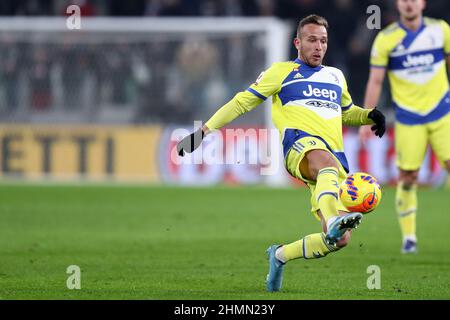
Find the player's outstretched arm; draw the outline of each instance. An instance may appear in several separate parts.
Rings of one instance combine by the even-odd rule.
[[[235,95],[233,99],[219,109],[205,124],[202,129],[199,129],[195,132],[181,140],[177,146],[178,154],[183,157],[186,152],[192,152],[199,147],[203,139],[209,131],[218,129],[226,125],[245,113],[250,111],[276,92],[281,88],[281,82],[292,69],[293,66],[275,63],[264,72],[262,72],[255,82],[246,90]]]
[[[205,125],[181,140],[177,145],[177,151],[178,155],[183,157],[187,153],[191,153],[200,146],[204,138],[210,131],[218,129],[233,121],[235,119],[241,115],[251,110],[262,102],[262,99],[247,91],[237,94],[233,99],[223,106],[207,121]]]

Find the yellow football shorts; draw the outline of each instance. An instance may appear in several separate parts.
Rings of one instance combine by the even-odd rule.
[[[403,170],[418,170],[423,162],[426,152],[428,144],[429,143],[440,162],[442,166],[444,166],[444,162],[450,159],[450,112],[447,115],[436,121],[421,125],[406,125],[396,122],[395,127],[395,144],[397,160],[396,161],[398,167]]]
[[[291,148],[287,155],[285,162],[286,169],[292,176],[306,183],[311,191],[311,211],[318,220],[320,219],[317,213],[319,209],[315,192],[316,182],[306,179],[301,175],[299,166],[302,160],[309,151],[318,149],[326,151],[331,154],[338,164],[338,183],[340,184],[347,178],[347,173],[336,157],[331,153],[322,140],[314,137],[303,137],[296,141],[294,145],[300,145],[302,148]],[[342,211],[349,212],[339,199],[338,210]]]

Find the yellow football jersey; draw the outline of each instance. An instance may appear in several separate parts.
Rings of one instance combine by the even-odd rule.
[[[371,55],[371,67],[387,68],[392,97],[396,113],[396,121],[408,125],[422,124],[438,120],[450,111],[450,98],[446,64],[446,56],[450,54],[450,28],[446,21],[429,18],[424,18],[419,29],[415,31],[408,30],[399,22],[394,23],[378,33],[373,45]]]
[[[306,136],[313,136],[321,139],[341,163],[348,173],[348,164],[345,156],[342,132],[342,124],[353,125],[359,125],[372,123],[367,116],[370,111],[353,105],[352,99],[349,93],[344,75],[339,69],[326,66],[311,67],[298,59],[294,61],[275,63],[258,77],[256,81],[244,92],[240,92],[227,104],[220,109],[216,113],[205,125],[210,129],[217,129],[230,122],[238,116],[252,109],[268,98],[272,96],[272,119],[274,124],[280,132],[285,156],[297,140]]]

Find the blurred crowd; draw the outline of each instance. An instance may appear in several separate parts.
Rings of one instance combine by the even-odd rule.
[[[91,119],[104,107],[132,109],[131,121],[158,122],[176,122],[204,118],[244,86],[253,82],[264,66],[265,61],[264,52],[254,34],[226,35],[209,39],[199,37],[187,38],[183,35],[172,39],[159,35],[148,35],[145,39],[130,41],[97,41],[86,43],[69,35],[62,34],[59,40],[26,41],[14,34],[0,32],[0,93],[1,99],[0,110],[11,113],[26,106],[39,112],[55,109],[80,110]],[[294,38],[296,24],[300,18],[308,14],[317,13],[326,17],[330,24],[330,43],[325,63],[341,68],[347,76],[350,89],[356,102],[361,105],[368,73],[370,48],[377,31],[366,28],[366,10],[369,5],[376,4],[382,9],[382,27],[397,19],[394,0],[366,1],[344,0],[131,0],[1,0],[0,5],[0,16],[63,16],[68,5],[73,4],[79,5],[83,16],[242,16],[246,17],[275,16],[291,23]],[[428,1],[426,15],[450,20],[450,2],[443,0]],[[290,58],[296,58],[295,49],[291,45]]]
[[[183,122],[206,117],[216,108],[232,96],[234,92],[244,89],[242,83],[252,83],[264,66],[265,59],[252,59],[252,55],[265,56],[264,48],[258,48],[258,38],[251,35],[230,35],[208,38],[197,35],[179,35],[169,39],[162,35],[145,34],[145,39],[140,38],[131,40],[132,35],[124,33],[111,39],[102,34],[93,35],[90,41],[67,32],[34,41],[25,35],[0,32],[0,98],[0,111],[4,121],[9,115],[30,117],[33,113],[43,115],[55,112],[63,113],[68,121],[71,115],[89,121],[98,121],[104,112],[108,113],[120,112],[118,121],[147,122]]]
[[[0,15],[31,15],[50,16],[64,14],[66,7],[71,4],[75,4],[81,7],[83,15],[99,16],[276,16],[282,18],[298,19],[301,15],[311,12],[318,12],[324,15],[335,15],[338,21],[344,21],[347,16],[338,17],[340,12],[353,12],[352,18],[360,16],[367,6],[375,4],[381,7],[385,16],[395,14],[395,0],[129,0],[125,1],[121,0],[1,0],[0,5]],[[428,12],[433,15],[450,15],[447,2],[443,0],[428,1]]]

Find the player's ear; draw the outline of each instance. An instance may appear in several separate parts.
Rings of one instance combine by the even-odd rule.
[[[422,0],[422,11],[425,10],[427,3],[427,1],[426,0]]]
[[[300,48],[300,39],[296,37],[293,42],[296,49],[299,50]]]

